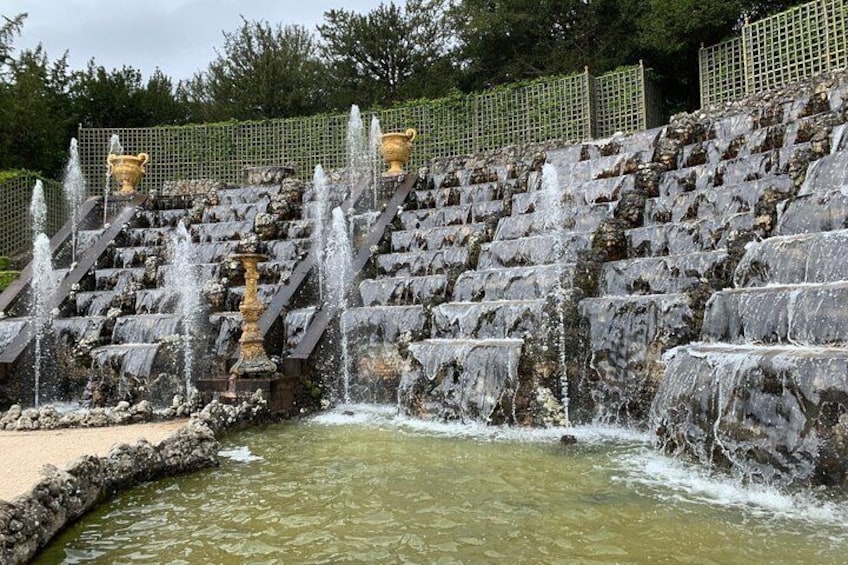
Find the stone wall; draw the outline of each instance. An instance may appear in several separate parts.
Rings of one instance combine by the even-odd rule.
[[[217,465],[219,444],[216,438],[224,431],[267,421],[270,417],[266,402],[259,393],[248,401],[234,407],[213,402],[191,416],[190,421],[156,446],[142,439],[132,445],[122,444],[115,445],[106,457],[84,456],[69,462],[63,470],[47,465],[42,469],[43,478],[27,493],[16,498],[10,502],[0,501],[0,563],[8,564],[27,563],[61,531],[94,507],[119,492],[145,482]]]

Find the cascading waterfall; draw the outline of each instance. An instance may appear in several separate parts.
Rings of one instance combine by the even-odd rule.
[[[63,183],[63,192],[71,214],[71,224],[72,228],[71,233],[71,259],[72,263],[76,261],[77,243],[77,239],[79,227],[79,209],[85,197],[86,187],[84,177],[81,170],[78,148],[78,143],[76,138],[72,138],[70,143],[69,158],[66,165]]]
[[[376,211],[377,207],[378,189],[380,183],[381,175],[381,156],[380,152],[382,136],[382,129],[378,118],[375,114],[371,120],[369,135],[369,146],[373,202],[373,206]]]
[[[327,276],[327,290],[325,304],[337,308],[340,322],[340,343],[344,402],[349,404],[351,400],[350,387],[350,377],[347,330],[345,326],[345,313],[347,306],[347,289],[352,279],[352,246],[348,233],[347,222],[344,213],[340,207],[333,208],[331,227],[327,242],[325,257]]]
[[[181,324],[183,336],[184,378],[187,396],[190,396],[192,388],[192,377],[194,369],[194,345],[197,338],[200,334],[200,328],[202,304],[201,300],[202,286],[198,280],[195,264],[195,251],[191,236],[183,222],[180,221],[170,243],[170,249],[172,260],[171,268],[166,279],[166,288],[176,293],[178,298],[176,312]]]
[[[316,265],[318,273],[318,281],[319,299],[323,301],[325,294],[325,274],[326,267],[324,259],[325,229],[329,203],[329,182],[322,166],[319,164],[314,168],[313,185],[316,203],[313,233],[314,233],[314,253]]]
[[[108,222],[108,201],[110,189],[111,175],[111,169],[107,166],[105,178],[104,197],[104,212],[103,221],[104,227]],[[119,138],[118,134],[113,134],[110,138],[109,147],[107,154],[123,155],[124,151]]]
[[[562,285],[564,275],[562,258],[564,254],[566,209],[564,204],[562,191],[560,190],[557,171],[553,165],[547,163],[543,165],[541,188],[544,213],[545,229],[555,234],[554,248],[557,259],[557,269],[556,284],[553,290],[555,294],[558,319],[557,323],[558,359],[560,378],[560,400],[563,410],[564,422],[568,425],[570,421],[569,416],[569,405],[568,382],[566,368],[566,347],[565,290]]]

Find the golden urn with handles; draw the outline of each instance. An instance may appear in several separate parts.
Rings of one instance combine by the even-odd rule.
[[[118,193],[124,195],[130,195],[135,192],[135,188],[138,184],[146,171],[145,165],[150,161],[148,153],[140,153],[137,155],[121,155],[110,153],[107,158],[107,163],[110,173],[116,180],[120,186]]]
[[[381,153],[390,167],[382,176],[396,176],[404,173],[403,166],[408,162],[411,152],[411,145],[417,135],[416,130],[410,128],[403,132],[392,132],[383,134],[381,140]]]

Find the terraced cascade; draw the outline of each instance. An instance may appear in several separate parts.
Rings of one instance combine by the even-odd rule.
[[[692,453],[705,464],[726,466],[739,477],[776,484],[801,483],[845,486],[848,473],[845,442],[848,430],[848,312],[848,266],[840,258],[848,245],[847,212],[839,202],[848,188],[848,154],[837,128],[832,141],[832,153],[812,164],[797,197],[779,210],[776,236],[748,246],[734,273],[734,286],[713,295],[707,302],[700,342],[671,350],[663,380],[652,408],[652,424],[659,432],[667,450]]]

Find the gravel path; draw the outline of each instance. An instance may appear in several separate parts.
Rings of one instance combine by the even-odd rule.
[[[52,464],[61,470],[71,460],[84,455],[106,456],[113,445],[121,443],[133,443],[141,437],[156,445],[188,420],[174,420],[176,421],[98,428],[85,428],[19,432],[0,431],[0,500],[10,501],[17,496],[25,493],[41,478],[40,471],[43,465]]]

